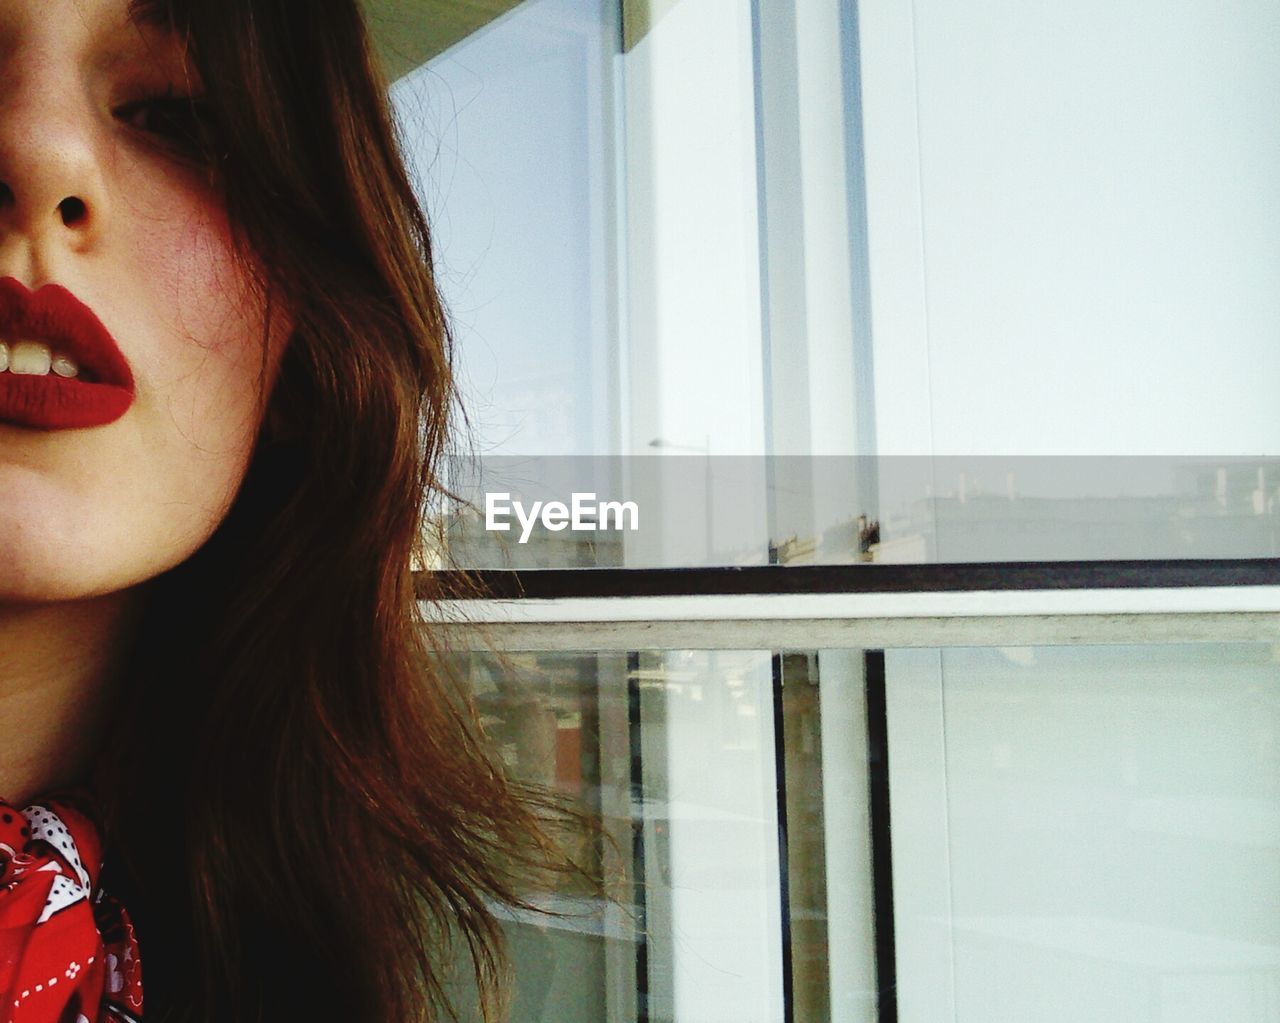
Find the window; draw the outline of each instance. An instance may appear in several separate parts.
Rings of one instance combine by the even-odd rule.
[[[512,918],[520,1020],[646,1023],[1228,1020],[1255,1023],[1280,1019],[1278,700],[1280,418],[1273,409],[1280,266],[1280,8],[1257,0],[1209,13],[1134,0],[1089,9],[836,0],[524,0],[405,73],[392,90],[434,223],[478,451],[458,461],[450,481],[472,506],[443,509],[450,540],[439,564],[482,570],[494,597],[460,609],[482,628],[450,625],[486,718],[512,770],[563,790],[601,820],[610,840],[589,851],[619,902],[561,892],[565,919]],[[611,526],[605,503],[635,503],[638,524]]]

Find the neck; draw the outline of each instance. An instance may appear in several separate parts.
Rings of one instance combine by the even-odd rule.
[[[136,601],[132,590],[87,600],[34,605],[0,604],[0,725],[4,738],[0,745],[0,798],[20,808],[46,790],[82,783],[89,777],[109,707],[113,677],[129,633]]]

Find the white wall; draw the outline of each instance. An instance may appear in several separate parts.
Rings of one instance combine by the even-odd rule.
[[[1274,391],[1280,368],[1280,7],[1270,0],[1243,0],[1226,5],[1138,0],[1068,4],[999,0],[964,5],[942,0],[868,0],[860,5],[878,426],[881,454],[1261,454],[1280,450]]]

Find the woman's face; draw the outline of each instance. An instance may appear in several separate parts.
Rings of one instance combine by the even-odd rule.
[[[9,368],[0,373],[0,602],[65,600],[119,592],[167,570],[195,551],[220,523],[244,474],[260,421],[258,391],[273,379],[284,337],[273,330],[263,382],[263,304],[233,256],[232,240],[218,188],[189,143],[206,132],[185,98],[200,93],[179,41],[159,27],[134,20],[127,0],[0,0],[0,341],[9,343]],[[76,304],[48,284],[67,289],[108,331],[132,375],[133,401],[109,395],[95,414],[94,368],[78,369],[80,390],[69,414],[41,388],[62,388],[58,348],[82,345],[90,364],[102,340],[58,341],[59,328],[92,336],[86,315],[65,312]],[[42,379],[42,343],[55,363]],[[61,317],[74,323],[71,328],[39,326]],[[41,319],[42,302],[61,309]]]

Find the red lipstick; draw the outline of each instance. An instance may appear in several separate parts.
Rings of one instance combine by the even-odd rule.
[[[107,329],[90,309],[61,285],[46,285],[33,292],[13,277],[0,278],[0,342],[39,341],[75,362],[80,375],[66,379],[51,372],[45,376],[0,371],[0,423],[47,430],[84,428],[108,424],[123,416],[134,400],[134,381],[129,365]]]

